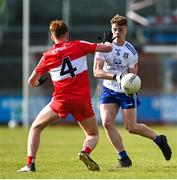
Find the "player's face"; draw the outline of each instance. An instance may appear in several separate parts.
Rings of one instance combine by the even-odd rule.
[[[112,26],[111,30],[112,28],[113,38],[116,37],[119,39],[117,40],[125,40],[125,35],[126,37],[127,31],[128,31],[127,26],[119,26],[115,24],[112,24]]]

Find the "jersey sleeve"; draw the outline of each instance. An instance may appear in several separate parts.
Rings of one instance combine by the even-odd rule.
[[[134,65],[138,63],[138,55],[137,52],[134,56],[133,54],[129,60],[128,67],[130,68],[134,68]]]
[[[105,61],[105,58],[104,53],[98,52],[95,53],[95,59],[94,57],[95,61],[97,59]]]
[[[85,41],[79,41],[80,45],[80,50],[83,51],[83,52],[85,55],[89,53],[94,53],[96,49],[97,45],[96,43],[92,43]]]
[[[44,57],[43,55],[39,62],[37,66],[36,66],[34,70],[37,71],[35,72],[41,75],[45,74],[48,70],[47,67],[47,63],[45,55]]]

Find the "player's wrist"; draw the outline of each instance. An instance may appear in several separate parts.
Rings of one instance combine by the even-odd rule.
[[[38,80],[38,84],[36,85],[37,87],[45,83],[46,80],[47,82],[48,77],[42,77]]]

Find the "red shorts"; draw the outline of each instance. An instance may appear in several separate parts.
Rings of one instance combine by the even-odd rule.
[[[50,102],[50,106],[54,112],[55,111],[59,116],[59,117],[65,119],[69,113],[70,114],[74,117],[74,119],[77,121],[81,121],[88,118],[92,117],[94,114],[93,108],[92,106],[91,99],[79,99],[81,100],[76,100],[60,101],[53,100]]]

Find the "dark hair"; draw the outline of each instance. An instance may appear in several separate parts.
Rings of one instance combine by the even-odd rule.
[[[67,32],[68,32],[68,28],[66,24],[61,20],[55,20],[51,22],[50,25],[50,32],[52,33],[57,37],[59,37],[63,35]]]
[[[119,26],[127,26],[127,21],[126,17],[122,16],[121,16],[117,14],[117,15],[112,18],[111,21],[111,25],[114,24],[115,24]]]

